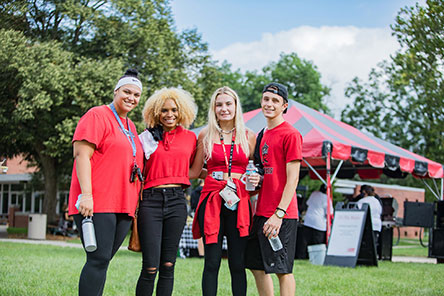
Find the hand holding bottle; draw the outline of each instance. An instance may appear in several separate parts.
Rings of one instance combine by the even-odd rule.
[[[247,191],[254,191],[259,183],[260,180],[260,176],[257,172],[255,165],[254,166],[253,160],[249,160],[249,162],[247,166],[245,176],[246,174],[246,183],[245,181]]]

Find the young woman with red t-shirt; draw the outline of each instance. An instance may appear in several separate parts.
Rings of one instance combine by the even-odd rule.
[[[199,136],[199,143],[196,157],[196,161],[201,164],[206,160],[208,173],[200,197],[193,223],[193,235],[195,239],[203,237],[204,243],[204,267],[202,281],[202,289],[203,295],[216,295],[217,291],[218,273],[221,261],[223,236],[227,236],[228,246],[228,258],[231,277],[232,295],[245,295],[247,286],[244,259],[251,218],[250,194],[245,190],[245,185],[239,180],[245,172],[249,159],[252,159],[256,140],[255,133],[245,128],[240,101],[236,93],[228,87],[223,87],[216,90],[212,96],[208,114],[208,126],[202,130]],[[236,193],[240,200],[234,206],[228,207],[219,194],[225,187],[230,178],[236,187]]]
[[[92,108],[80,119],[75,131],[73,139],[74,165],[72,176],[69,200],[69,214],[73,216],[83,242],[82,223],[83,217],[92,216],[96,234],[97,249],[92,252],[86,252],[87,258],[80,277],[79,286],[79,295],[102,295],[105,282],[107,269],[110,261],[121,245],[130,227],[136,209],[141,183],[138,178],[131,179],[132,172],[136,172],[143,167],[143,150],[137,134],[135,125],[128,119],[127,114],[138,105],[142,90],[142,85],[135,70],[129,70],[120,79],[114,89],[114,99],[112,104]]]
[[[194,120],[197,108],[192,97],[188,92],[175,88],[164,88],[152,95],[146,102],[143,112],[143,118],[149,130],[140,135],[144,146],[145,156],[147,160],[145,166],[145,179],[143,195],[139,205],[138,220],[138,228],[143,257],[142,268],[136,288],[136,295],[152,295],[156,276],[158,271],[159,273],[156,290],[156,295],[172,295],[174,280],[174,269],[180,238],[186,222],[187,214],[186,200],[183,189],[190,186],[189,178],[197,178],[201,171],[202,165],[193,165],[196,151],[196,137],[194,133],[186,129]]]

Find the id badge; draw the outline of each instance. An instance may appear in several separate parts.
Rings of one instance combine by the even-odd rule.
[[[212,177],[216,180],[221,181],[223,180],[223,172],[221,171],[213,171],[212,173]]]
[[[224,200],[229,208],[235,205],[240,200],[236,193],[236,186],[234,182],[230,179],[228,181],[227,179],[227,184],[224,188],[224,189],[220,191],[220,195]]]

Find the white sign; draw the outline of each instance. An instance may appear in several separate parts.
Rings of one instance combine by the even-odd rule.
[[[360,241],[361,231],[363,231],[365,211],[336,211],[333,223],[332,230],[328,247],[327,255],[332,256],[340,256],[353,257],[357,256],[357,253]]]

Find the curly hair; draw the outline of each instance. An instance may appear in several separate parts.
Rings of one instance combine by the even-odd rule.
[[[160,116],[163,106],[167,99],[172,99],[177,106],[179,115],[178,118],[178,124],[183,126],[187,129],[192,124],[196,116],[197,111],[197,107],[191,94],[184,90],[177,88],[162,88],[149,97],[144,106],[142,113],[143,118],[145,123],[148,128],[151,128],[159,124],[160,124]]]

